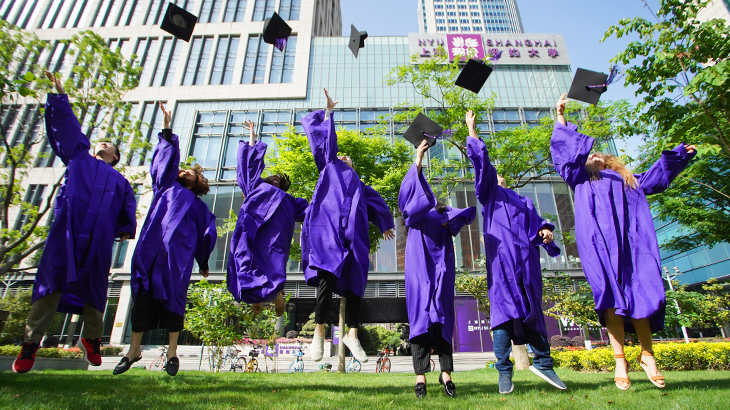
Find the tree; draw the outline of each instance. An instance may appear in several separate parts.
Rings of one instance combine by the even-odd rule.
[[[671,250],[686,251],[702,245],[713,246],[726,240],[726,233],[730,225],[730,198],[726,189],[730,183],[730,96],[727,91],[730,77],[730,31],[724,20],[716,19],[702,22],[697,19],[698,12],[709,3],[704,0],[660,0],[655,23],[642,18],[623,19],[616,25],[609,28],[603,38],[638,35],[639,39],[630,43],[612,61],[625,65],[625,84],[637,86],[636,95],[644,98],[628,116],[645,125],[648,131],[642,151],[642,157],[650,160],[637,166],[640,170],[648,167],[663,149],[672,148],[682,141],[698,145],[699,159],[684,172],[664,194],[648,197],[658,217],[667,220],[676,220],[689,229],[687,234],[676,236],[662,246]]]
[[[312,338],[314,334],[315,326],[316,328],[315,316],[315,312],[312,312],[309,316],[307,321],[302,327],[301,331],[299,332],[299,336],[308,338]],[[329,329],[329,324],[325,324],[325,333],[326,335]]]
[[[37,38],[34,34],[23,31],[0,19],[0,95],[2,105],[25,113],[13,133],[9,134],[6,123],[0,127],[1,138],[0,151],[5,154],[4,167],[0,173],[0,276],[36,268],[48,233],[48,227],[40,224],[53,205],[53,198],[63,179],[57,180],[45,194],[46,199],[38,205],[29,201],[22,183],[34,164],[32,149],[46,138],[42,125],[44,94],[52,88],[50,82],[42,77],[42,58],[50,52],[49,44]],[[140,123],[130,116],[131,105],[122,100],[126,92],[136,87],[141,69],[137,64],[124,58],[119,49],[112,51],[101,37],[91,32],[81,32],[66,40],[77,60],[72,69],[73,77],[66,80],[65,85],[78,118],[88,125],[87,137],[114,138],[117,144],[129,135],[139,134]],[[20,222],[11,225],[9,215],[16,209],[20,210]],[[27,106],[30,110],[22,111],[22,106]],[[49,156],[42,152],[39,157]]]
[[[22,341],[25,331],[28,315],[31,307],[32,293],[29,289],[25,291],[16,293],[12,292],[8,293],[4,299],[0,299],[0,310],[5,310],[10,312],[9,316],[4,326],[0,340],[0,344],[8,344],[13,343],[19,340]]]
[[[191,284],[188,296],[188,305],[185,318],[185,329],[204,342],[212,352],[213,361],[216,365],[214,371],[219,372],[225,348],[234,344],[234,341],[239,340],[244,332],[244,324],[249,324],[253,321],[250,306],[246,307],[238,304],[227,290],[225,281],[219,284],[213,284],[204,279],[199,282]]]

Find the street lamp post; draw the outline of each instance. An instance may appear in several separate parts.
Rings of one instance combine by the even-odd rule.
[[[672,282],[674,278],[682,274],[678,267],[673,267],[674,275],[670,275],[669,271],[667,267],[663,267],[664,274],[664,278],[667,280],[670,290],[674,290]],[[685,343],[689,343],[689,340],[686,328],[685,326],[681,326],[683,335],[684,337]],[[674,299],[675,305],[677,309],[677,313],[681,315],[681,311],[678,303],[676,299]]]

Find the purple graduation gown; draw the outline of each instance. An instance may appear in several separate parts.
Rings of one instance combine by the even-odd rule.
[[[240,140],[238,149],[237,180],[245,198],[240,210],[235,229],[231,239],[230,252],[227,269],[227,287],[238,302],[257,303],[273,301],[284,287],[286,279],[286,267],[289,257],[295,222],[303,222],[308,203],[305,199],[295,198],[282,190],[266,182],[260,177],[265,166],[264,161],[267,145],[262,142],[257,142],[251,147],[246,141]]]
[[[638,190],[627,187],[618,173],[612,170],[600,171],[601,180],[590,181],[584,165],[594,144],[594,139],[578,132],[575,124],[564,125],[556,123],[552,134],[551,152],[556,172],[568,183],[575,193],[576,241],[584,273],[592,289],[596,307],[601,323],[605,325],[604,310],[615,308],[617,315],[623,316],[626,332],[635,332],[631,319],[649,318],[652,333],[660,331],[664,328],[665,306],[665,293],[661,270],[661,260],[653,221],[646,195],[663,192],[694,156],[686,151],[683,143],[671,151],[664,151],[658,161],[646,172],[635,175],[639,184]]]
[[[320,174],[303,226],[302,235],[302,266],[307,284],[311,286],[317,286],[319,282],[318,273],[320,269],[334,274],[338,279],[334,292],[345,297],[348,290],[362,299],[368,275],[370,244],[368,232],[369,223],[373,223],[382,233],[394,227],[394,220],[386,203],[378,193],[360,180],[358,174],[337,157],[338,150],[336,133],[332,115],[325,119],[325,110],[319,110],[311,113],[303,119],[303,124],[315,162]]]
[[[134,237],[136,230],[136,203],[133,191],[128,181],[109,164],[90,155],[90,141],[83,133],[66,95],[48,94],[45,113],[47,136],[51,147],[66,166],[65,179],[55,200],[54,217],[36,275],[33,290],[33,302],[60,289],[63,293],[58,308],[59,312],[82,314],[85,303],[100,311],[105,309],[114,238],[125,232]]]
[[[511,327],[515,344],[524,344],[523,326],[546,337],[547,333],[542,307],[542,276],[538,246],[544,246],[550,256],[556,256],[561,252],[554,243],[543,244],[539,231],[545,228],[553,230],[555,226],[543,220],[537,212],[531,200],[511,190],[498,185],[497,171],[490,162],[488,152],[483,140],[469,137],[467,141],[467,153],[474,166],[476,195],[482,206],[484,240],[490,304],[490,327],[494,328],[508,322]]]
[[[186,307],[187,291],[193,267],[193,261],[197,261],[202,270],[207,268],[209,257],[215,245],[216,237],[215,216],[209,210],[206,204],[189,189],[185,188],[177,181],[180,161],[179,143],[177,135],[172,134],[171,142],[164,139],[160,133],[158,143],[154,150],[150,168],[154,196],[151,204],[132,258],[131,285],[134,299],[147,292],[152,281],[153,299],[163,301],[164,306],[173,313],[184,316]]]
[[[462,227],[471,223],[476,215],[476,207],[461,209],[448,207],[443,214],[438,213],[435,208],[437,202],[431,189],[423,175],[414,163],[403,180],[399,194],[399,207],[403,215],[408,231],[405,255],[405,272],[406,302],[410,328],[410,339],[426,333],[432,325],[438,323],[442,325],[442,337],[451,344],[454,330],[454,321],[455,255],[452,237],[458,234]]]

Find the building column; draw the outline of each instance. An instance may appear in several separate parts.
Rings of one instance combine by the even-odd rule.
[[[124,334],[127,324],[128,317],[131,310],[132,302],[131,285],[129,280],[123,282],[115,317],[110,339],[111,344],[124,344]]]

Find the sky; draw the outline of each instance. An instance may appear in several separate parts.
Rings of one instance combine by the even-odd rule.
[[[611,65],[610,60],[636,37],[631,37],[620,39],[611,38],[602,43],[600,42],[606,30],[624,18],[642,17],[653,20],[653,16],[641,0],[517,0],[524,28],[526,33],[554,33],[563,34],[571,61],[571,67],[574,73],[577,67],[606,72]],[[418,0],[369,0],[365,1],[341,0],[341,7],[343,23],[343,33],[350,34],[350,24],[354,24],[360,30],[366,30],[371,36],[396,35],[406,35],[412,32],[418,32]],[[640,98],[635,97],[633,88],[626,88],[621,81],[612,87],[602,98],[611,100],[628,99],[634,103],[638,102]],[[616,143],[619,149],[625,148],[628,155],[635,155],[640,141],[634,138],[626,143]],[[658,0],[648,0],[649,6],[656,11]]]

